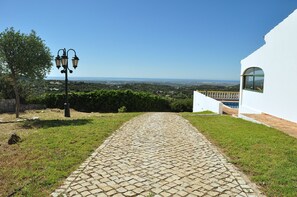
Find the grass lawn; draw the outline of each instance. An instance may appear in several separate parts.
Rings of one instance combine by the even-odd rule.
[[[1,121],[0,126],[0,196],[6,196],[15,193],[15,196],[47,196],[73,171],[114,131],[120,127],[125,122],[139,114],[140,113],[124,113],[110,114],[88,113],[83,113],[72,111],[72,118],[64,118],[62,110],[48,110],[44,111],[33,111],[20,115],[24,118],[29,118],[35,116],[39,116],[40,120],[16,122],[13,114],[0,114]],[[16,132],[24,140],[20,143],[15,145],[7,145],[7,140],[11,132]]]
[[[196,116],[191,113],[183,113],[182,116],[187,119],[202,133],[212,142],[216,145],[230,158],[232,162],[251,178],[251,180],[258,184],[263,192],[268,196],[288,196],[297,197],[297,139],[289,136],[275,129],[243,120],[224,115],[220,116]]]

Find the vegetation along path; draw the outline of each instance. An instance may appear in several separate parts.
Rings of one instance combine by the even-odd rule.
[[[67,178],[63,185],[52,194],[53,197],[62,194],[69,196],[155,196],[258,196],[259,192],[250,181],[230,163],[210,142],[184,119],[176,114],[172,113],[147,113],[133,119],[126,123],[103,143],[80,167]]]

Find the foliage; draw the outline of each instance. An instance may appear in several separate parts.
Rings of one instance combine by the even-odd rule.
[[[183,117],[187,118],[191,123],[211,141],[221,149],[231,160],[231,162],[235,164],[251,177],[252,181],[256,182],[260,186],[267,196],[297,196],[297,189],[296,185],[297,175],[297,140],[275,129],[258,124],[253,123],[240,119],[227,116],[193,116],[193,113],[184,113]]]
[[[118,111],[120,113],[122,113],[127,112],[127,108],[124,106],[123,106],[119,108]]]
[[[119,90],[99,90],[101,91],[87,92],[77,92],[69,94],[69,99],[70,107],[76,110],[86,112],[118,112],[119,107],[125,106],[128,112],[153,111],[170,111],[170,105],[168,100],[148,93],[140,92],[134,92],[130,90],[121,91]],[[29,102],[34,103],[39,103],[44,104],[50,108],[63,108],[64,98],[64,94],[46,94],[41,97],[33,99]]]
[[[21,103],[26,104],[26,100],[31,97],[31,98],[34,97],[39,96],[44,93],[43,89],[45,80],[38,80],[40,79],[34,80],[30,80],[26,78],[20,78],[18,88]],[[3,74],[4,75],[0,75],[0,99],[14,99],[15,95],[13,87],[8,76]],[[38,85],[38,89],[36,88]]]
[[[193,108],[193,99],[177,99],[173,100],[170,104],[171,107],[171,111],[176,112],[191,112]]]
[[[25,132],[18,133],[23,140],[21,144],[8,146],[0,146],[0,173],[1,177],[0,182],[0,196],[8,196],[14,192],[17,192],[12,196],[49,196],[64,180],[73,171],[114,131],[118,128],[125,122],[139,114],[135,113],[105,114],[85,114],[78,117],[67,119],[63,118],[55,119],[62,113],[58,112],[55,117],[53,115],[48,119],[43,119],[27,122]],[[32,126],[29,130],[28,125]],[[21,123],[12,123],[15,124],[23,124]]]
[[[7,78],[6,75],[0,73],[0,100],[1,98],[6,99],[10,99],[15,98],[14,91],[13,92],[13,87]]]
[[[48,71],[49,72],[52,65],[51,59],[52,59],[49,48],[45,45],[43,40],[39,37],[38,37],[34,31],[27,35],[19,31],[15,31],[12,27],[0,33],[0,71],[1,75],[5,75],[10,83],[13,87],[16,100],[16,116],[19,116],[20,97],[19,93],[21,79],[25,78],[31,80],[36,79],[43,79]]]
[[[113,82],[99,82],[73,81],[69,81],[69,90],[76,92],[91,92],[97,90],[125,90],[129,89],[133,91],[150,93],[155,95],[164,97],[169,98],[179,99],[192,98],[193,92],[195,90],[203,90],[234,91],[239,91],[239,85],[231,86],[226,84],[218,85],[207,85],[203,84],[191,85],[193,84],[187,85],[176,84],[164,83],[158,83],[128,82],[121,82],[117,81]],[[41,89],[48,93],[63,93],[65,84],[63,80],[46,80],[46,85]],[[37,85],[36,88],[40,88]]]
[[[161,97],[165,100],[170,103],[170,109],[166,110],[166,111],[183,112],[188,111],[192,111],[192,99],[193,91],[198,89],[202,91],[205,87],[208,90],[238,91],[238,86],[218,85],[200,85],[196,86],[192,85],[181,85],[179,84],[169,85],[165,83],[162,84],[158,83],[145,83],[125,82],[103,83],[105,82],[94,83],[96,82],[73,81],[69,81],[69,89],[76,94],[84,94],[93,92],[98,90],[113,91],[125,91],[130,88],[134,93],[137,92],[146,93],[146,95],[155,95]],[[47,100],[52,104],[50,106],[54,106],[62,108],[64,102],[63,98],[65,82],[64,81],[58,80],[46,80],[43,86],[37,85],[35,87],[35,95],[33,95],[31,100],[37,101],[35,97],[36,93],[40,95],[45,92],[51,97],[52,101]],[[116,112],[121,105],[117,104],[111,111]],[[57,99],[55,94],[60,94],[61,98]],[[131,110],[127,105],[123,104],[130,112]],[[163,109],[155,109],[158,111],[164,111]],[[87,104],[87,99],[82,103]],[[72,108],[74,103],[70,101]],[[58,101],[60,103],[53,104]],[[81,108],[77,108],[75,109],[81,110]],[[119,101],[122,99],[116,99]],[[142,108],[138,110],[142,110]]]

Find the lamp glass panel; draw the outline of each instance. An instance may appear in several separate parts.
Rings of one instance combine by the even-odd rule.
[[[65,66],[68,64],[68,58],[64,58],[63,56],[62,61],[62,65]]]
[[[73,58],[72,61],[73,67],[77,67],[78,63],[78,59],[77,58]]]
[[[58,58],[55,59],[56,65],[58,67],[62,66],[61,65],[61,60]]]

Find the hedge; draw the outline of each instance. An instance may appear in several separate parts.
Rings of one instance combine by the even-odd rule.
[[[193,100],[192,98],[189,98],[185,99],[176,99],[172,101],[171,101],[170,105],[171,107],[171,111],[176,112],[192,112],[193,106]]]
[[[76,110],[86,112],[118,112],[118,109],[125,106],[127,112],[137,112],[160,111],[171,111],[170,103],[167,99],[154,95],[148,93],[140,92],[134,92],[130,90],[97,90],[99,91],[87,92],[76,92],[70,93],[68,99],[69,99],[70,107]],[[65,98],[64,94],[46,94],[36,98],[32,99],[28,102],[33,103],[45,104],[49,108],[63,108]]]

